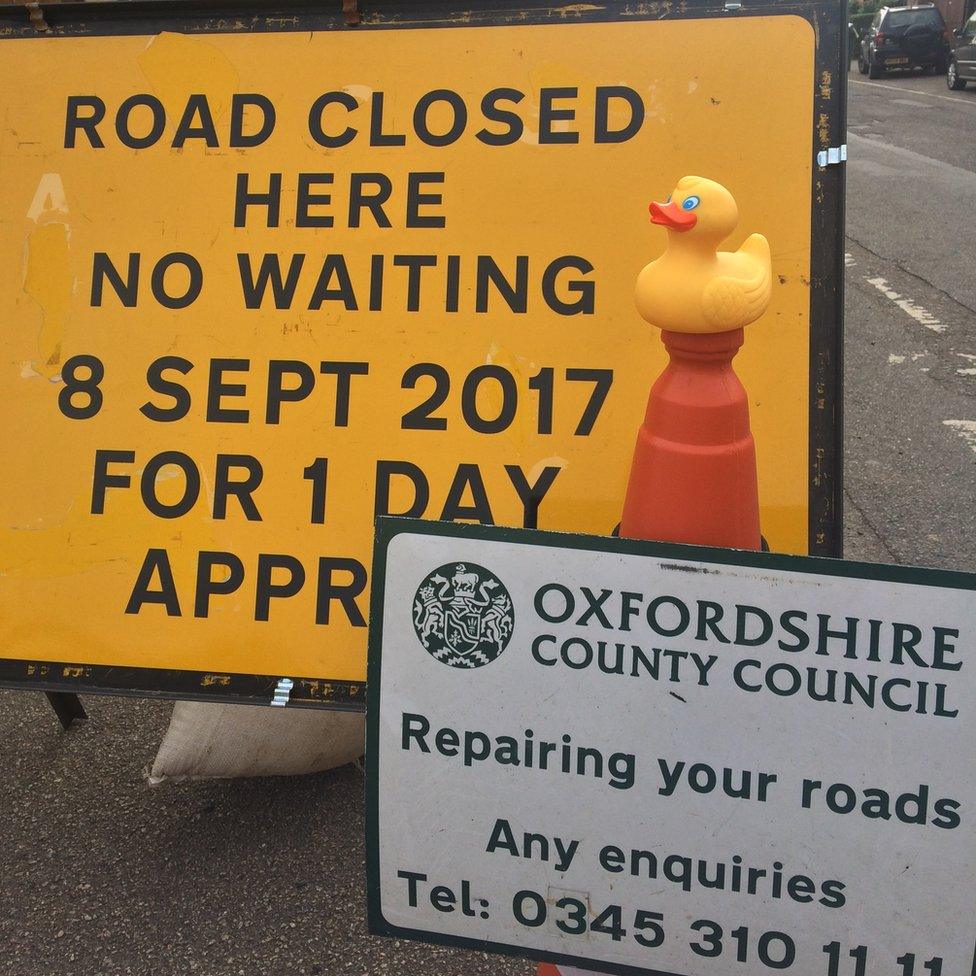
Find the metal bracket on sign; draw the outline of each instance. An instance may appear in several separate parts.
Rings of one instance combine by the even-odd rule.
[[[817,164],[822,168],[831,165],[837,165],[847,160],[847,145],[844,144],[838,147],[832,147],[826,150],[821,150],[817,155]]]
[[[294,683],[291,678],[281,678],[277,684],[270,705],[282,707],[287,706]]]
[[[741,0],[725,0],[724,7],[724,12],[736,12],[740,10],[742,6]]]

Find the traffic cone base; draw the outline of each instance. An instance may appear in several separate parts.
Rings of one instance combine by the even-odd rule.
[[[743,342],[743,329],[713,334],[661,333],[671,360],[650,391],[644,422],[638,433],[620,532],[623,537],[757,550],[760,542],[755,445],[750,430],[747,396],[730,363]]]

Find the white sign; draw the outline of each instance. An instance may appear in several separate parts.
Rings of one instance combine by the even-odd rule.
[[[706,976],[782,971],[797,976],[970,976],[974,971],[976,860],[973,724],[976,576],[598,538],[401,520],[381,520],[378,528],[369,666],[368,841],[371,931],[626,973],[653,971]]]

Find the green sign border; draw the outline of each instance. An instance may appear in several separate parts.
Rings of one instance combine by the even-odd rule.
[[[603,972],[625,976],[646,976],[649,972],[667,976],[689,976],[660,970],[646,969],[508,944],[448,935],[393,925],[383,917],[380,897],[378,756],[380,731],[381,684],[384,602],[389,544],[397,537],[404,534],[519,544],[590,552],[626,554],[706,564],[758,568],[840,578],[850,578],[976,591],[976,573],[869,563],[811,556],[800,556],[713,548],[608,537],[390,517],[377,519],[374,548],[367,664],[366,821],[367,918],[369,933],[480,951],[489,951],[552,963],[586,967],[599,966]],[[971,973],[976,976],[976,946]]]

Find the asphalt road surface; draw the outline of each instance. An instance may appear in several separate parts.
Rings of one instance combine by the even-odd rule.
[[[949,92],[943,76],[893,76],[873,83],[855,72],[850,75],[847,217],[848,251],[845,355],[847,556],[970,570],[976,569],[976,233],[976,90]]]
[[[369,938],[365,932],[361,773],[355,766],[312,777],[205,783],[149,789],[141,774],[165,728],[169,710],[166,704],[89,697],[90,721],[63,735],[40,694],[0,693],[0,976],[114,976],[332,974],[443,976],[531,973],[530,963]],[[948,94],[942,77],[889,79],[870,83],[851,75],[846,380],[848,557],[976,569],[976,93]]]

